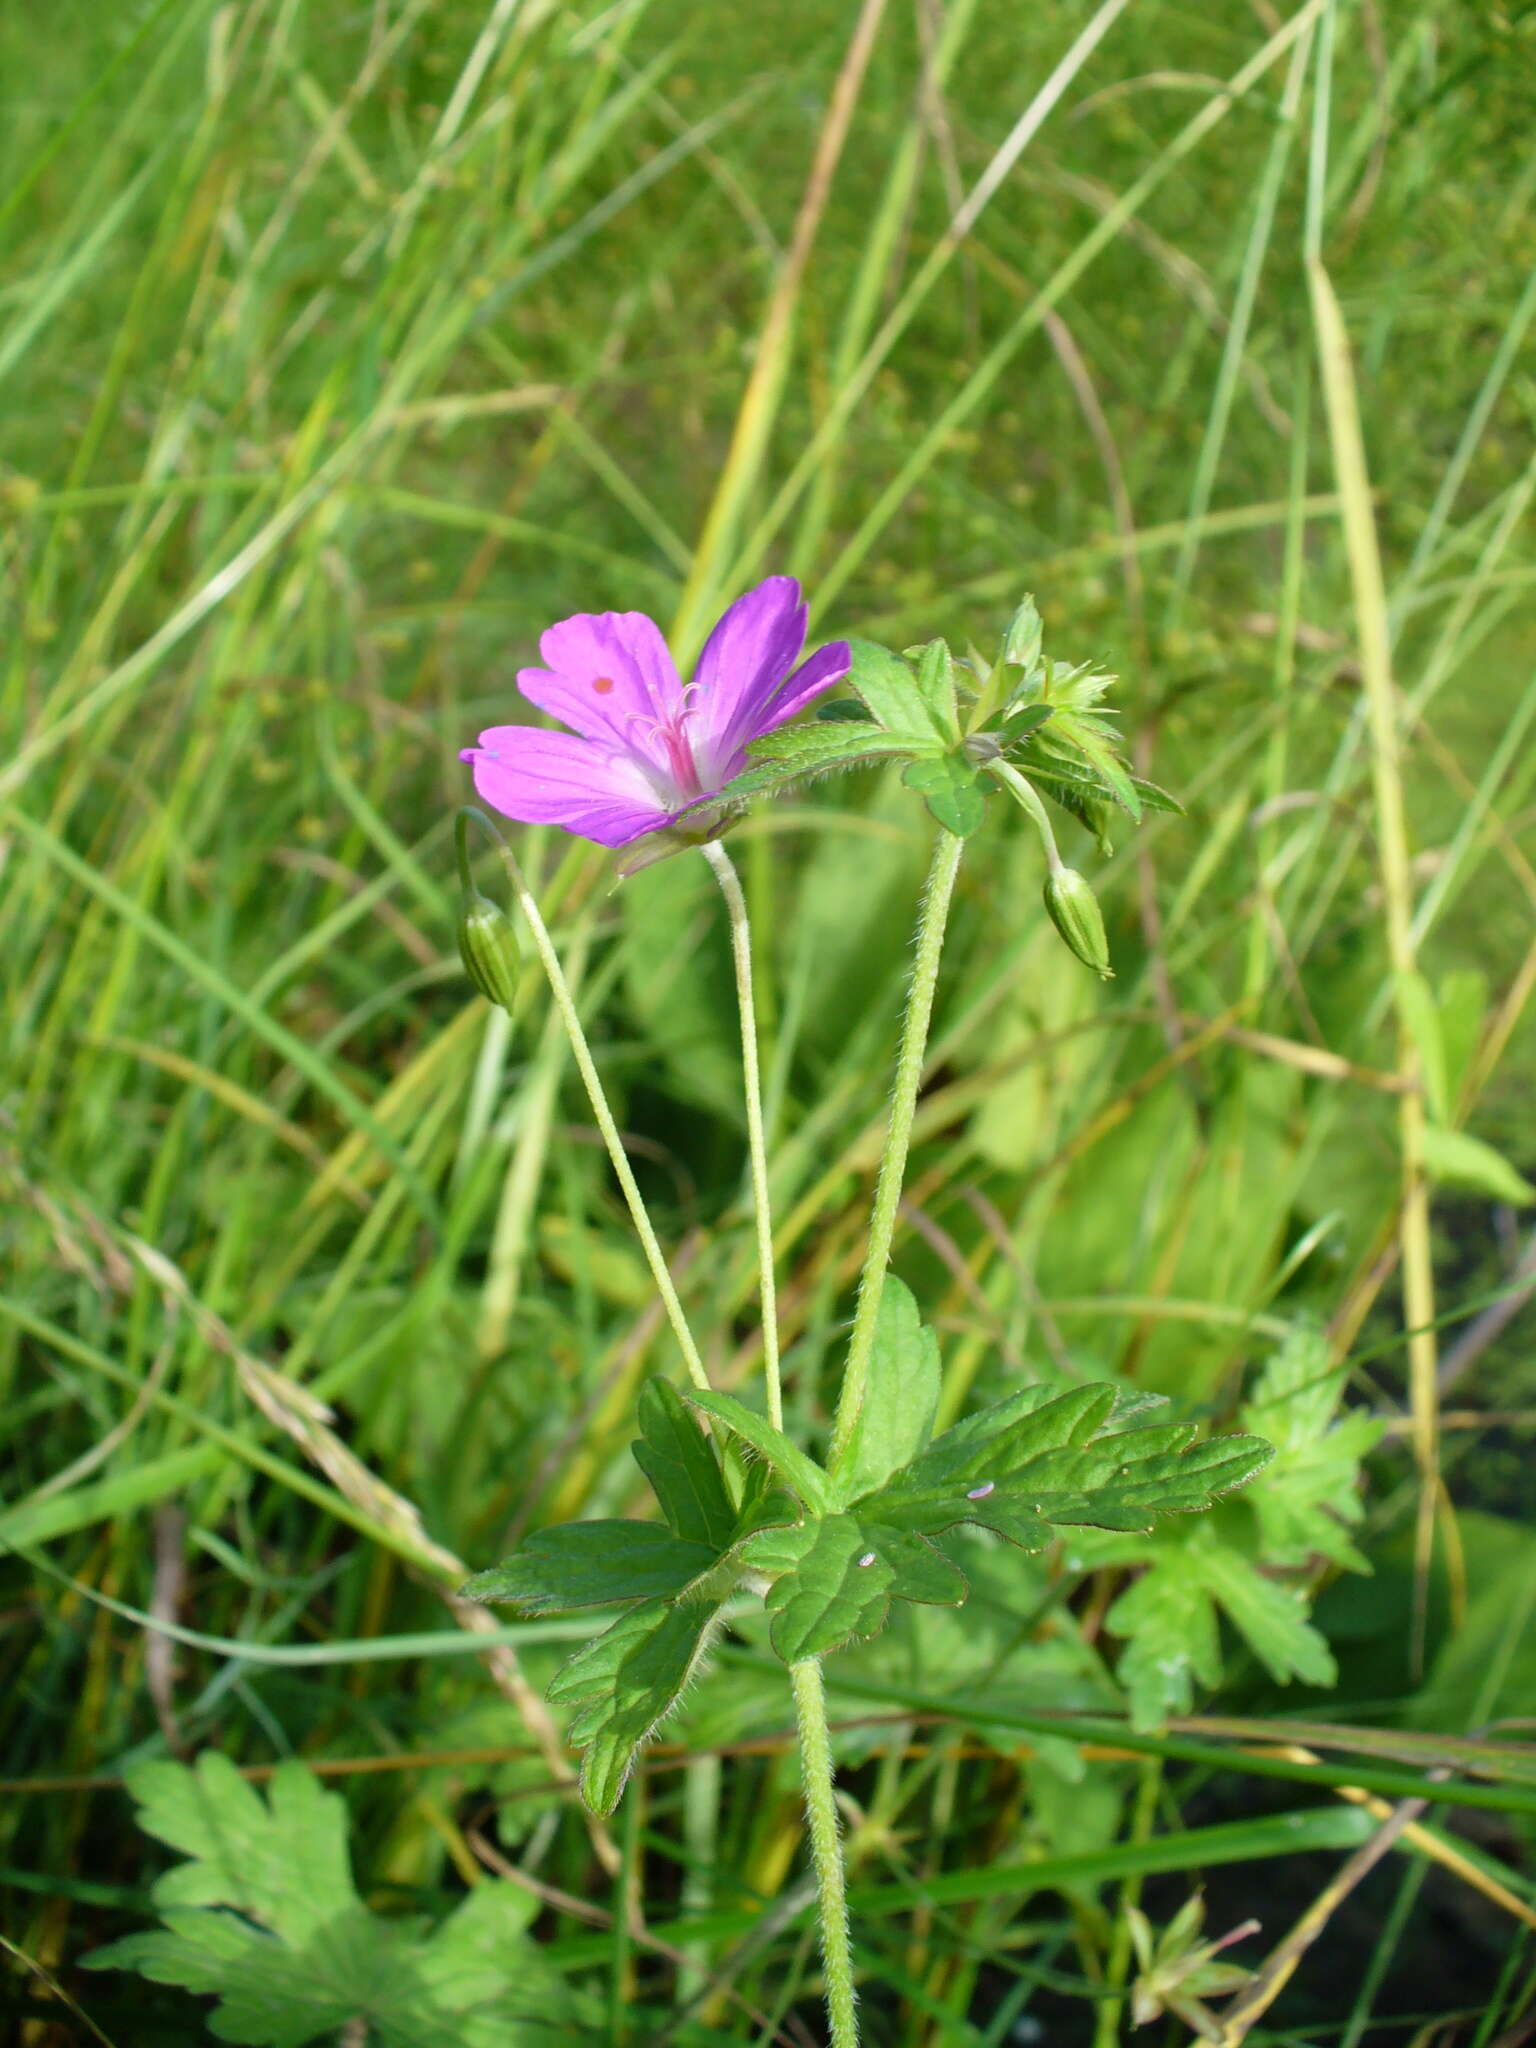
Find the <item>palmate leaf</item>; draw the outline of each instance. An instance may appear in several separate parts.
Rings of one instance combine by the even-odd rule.
[[[465,1599],[513,1604],[532,1615],[613,1604],[679,1593],[716,1563],[719,1551],[713,1545],[681,1539],[660,1524],[628,1519],[565,1524],[534,1533],[512,1557],[470,1579],[461,1590]]]
[[[1109,1385],[1060,1391],[1031,1387],[960,1423],[923,1450],[937,1390],[937,1355],[905,1287],[890,1281],[861,1418],[832,1483],[835,1510],[751,1537],[739,1547],[740,1562],[771,1581],[766,1595],[774,1649],[789,1662],[874,1633],[884,1624],[892,1598],[953,1605],[965,1599],[965,1578],[926,1540],[965,1522],[982,1526],[1031,1551],[1046,1547],[1056,1527],[1078,1525],[1145,1531],[1158,1516],[1192,1512],[1253,1476],[1272,1455],[1268,1444],[1237,1435],[1192,1445],[1193,1424],[1142,1425],[1140,1418],[1158,1405],[1144,1399],[1127,1405]]]
[[[1109,1386],[1089,1386],[1054,1395],[1031,1388],[957,1425],[858,1507],[866,1521],[932,1535],[966,1521],[988,1528],[1029,1550],[1044,1547],[1054,1525],[1145,1531],[1160,1516],[1197,1511],[1252,1477],[1271,1458],[1271,1447],[1255,1437],[1230,1436],[1191,1446],[1194,1425],[1181,1424],[1101,1430],[1114,1414],[1117,1394]]]
[[[636,1606],[566,1662],[549,1688],[549,1699],[575,1708],[569,1731],[570,1743],[585,1751],[581,1776],[582,1795],[598,1814],[611,1814],[618,1802],[636,1753],[676,1702],[700,1658],[716,1607],[708,1602],[671,1602],[657,1599]]]
[[[1380,1438],[1383,1425],[1362,1412],[1338,1413],[1347,1371],[1333,1362],[1325,1334],[1308,1324],[1294,1327],[1266,1365],[1242,1414],[1243,1423],[1276,1444],[1276,1456],[1247,1497],[1258,1523],[1260,1552],[1267,1562],[1280,1566],[1303,1565],[1318,1556],[1356,1571],[1369,1572],[1368,1562],[1349,1539],[1347,1526],[1363,1519],[1359,1482],[1361,1461]]]
[[[742,1544],[742,1562],[773,1580],[764,1599],[771,1618],[770,1637],[775,1652],[787,1663],[830,1651],[853,1639],[875,1635],[885,1624],[891,1599],[957,1607],[966,1598],[967,1582],[958,1568],[919,1536],[865,1522],[855,1513],[845,1513],[810,1519],[794,1527],[764,1530]]]
[[[1338,1675],[1327,1643],[1308,1621],[1302,1592],[1261,1575],[1251,1560],[1201,1522],[1179,1541],[1145,1549],[1149,1567],[1112,1606],[1104,1622],[1110,1633],[1129,1639],[1118,1670],[1129,1692],[1133,1725],[1148,1729],[1192,1707],[1195,1682],[1213,1686],[1222,1676],[1217,1616],[1223,1611],[1278,1683],[1297,1679],[1317,1686],[1330,1686]]]
[[[294,1760],[279,1765],[265,1801],[223,1757],[207,1752],[194,1769],[159,1761],[126,1773],[146,1830],[190,1855],[159,1879],[153,1891],[163,1927],[127,1937],[85,1958],[87,1968],[132,1968],[151,1979],[219,1999],[207,2023],[214,2039],[272,2048],[300,2048],[360,2026],[382,2048],[525,2048],[552,2038],[579,2039],[584,2031],[582,2009],[525,1934],[534,1903],[508,1885],[485,1884],[435,1932],[416,1920],[385,1920],[369,1912],[356,1895],[348,1860],[345,1804]]]
[[[158,1879],[155,1901],[162,1906],[228,1907],[269,1929],[282,1942],[296,1946],[306,1941],[338,1913],[360,1904],[349,1869],[346,1803],[296,1761],[278,1765],[264,1798],[223,1754],[205,1750],[192,1768],[168,1761],[152,1761],[130,1768],[124,1780],[138,1807],[139,1826],[189,1858]]]

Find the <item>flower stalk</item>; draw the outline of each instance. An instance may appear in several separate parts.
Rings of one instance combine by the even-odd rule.
[[[563,1024],[597,1124],[628,1207],[647,1262],[694,1386],[708,1392],[710,1383],[628,1158],[557,952],[516,856],[482,814],[470,806],[461,815],[477,819],[492,835],[542,965]]]
[[[728,910],[742,1040],[744,1091],[757,1244],[767,1413],[775,1429],[784,1426],[772,1228],[753,979],[752,942],[746,901],[737,870],[724,846],[718,840],[706,842],[701,849],[719,884]]]
[[[949,911],[964,844],[962,839],[942,829],[934,850],[917,925],[914,967],[904,1017],[890,1114],[878,1178],[847,1363],[839,1399],[828,1463],[834,1472],[852,1438],[863,1402],[910,1145]]]

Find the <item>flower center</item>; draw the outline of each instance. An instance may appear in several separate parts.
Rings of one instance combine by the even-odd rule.
[[[671,775],[679,794],[687,798],[693,798],[704,794],[697,764],[686,728],[687,716],[685,711],[674,719],[668,720],[659,727],[659,736],[665,751]]]

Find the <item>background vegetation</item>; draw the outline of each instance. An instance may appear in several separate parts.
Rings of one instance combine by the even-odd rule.
[[[820,2024],[787,1707],[744,1624],[607,1837],[583,1825],[538,1690],[583,1620],[477,1635],[450,1590],[530,1526],[639,1499],[627,1448],[639,1378],[675,1363],[558,1036],[533,985],[514,1027],[469,995],[453,950],[456,748],[507,711],[538,629],[571,609],[648,609],[691,651],[720,602],[771,569],[805,577],[821,634],[990,641],[1025,588],[1038,594],[1054,652],[1112,667],[1146,767],[1187,802],[1106,856],[1072,835],[1106,907],[1118,978],[1101,987],[1064,953],[1039,908],[1038,851],[1000,804],[966,859],[898,1263],[944,1338],[951,1407],[1030,1375],[1123,1377],[1225,1425],[1277,1355],[1317,1360],[1301,1525],[1221,1527],[1293,1615],[1288,1645],[1228,1619],[1220,1691],[1208,1662],[1125,1721],[1125,1635],[1104,1625],[1144,1560],[1105,1552],[994,1564],[979,1619],[926,1614],[832,1667],[872,2042],[1113,2044],[1130,2029],[1128,1902],[1163,1926],[1208,1872],[1208,1931],[1263,1920],[1236,1959],[1271,1964],[1252,2041],[1523,2041],[1536,1991],[1533,1764],[1501,1726],[1530,1713],[1536,1573],[1526,1352],[1532,1104],[1532,490],[1536,14],[1455,0],[1050,6],[524,0],[58,0],[0,12],[0,449],[3,1393],[0,1874],[14,1964],[2,1997],[29,2042],[97,2038],[123,2043],[206,2039],[206,1999],[76,1965],[93,1946],[147,1925],[168,1852],[138,1828],[124,1769],[211,1748],[256,1774],[296,1756],[345,1793],[352,1871],[366,1905],[439,1923],[473,1891],[559,2038],[814,2041]],[[876,775],[754,817],[739,834],[761,945],[791,1399],[813,1425],[848,1313],[927,822]],[[595,852],[523,835],[718,1384],[750,1379],[756,1355],[730,967],[710,876],[688,858],[614,888]],[[1391,1823],[1340,1792],[1434,1796],[1435,1767],[1459,1773],[1455,1803]],[[1336,298],[1350,345],[1323,389],[1318,322]],[[1287,1931],[1312,1908],[1320,1936],[1287,1975]]]

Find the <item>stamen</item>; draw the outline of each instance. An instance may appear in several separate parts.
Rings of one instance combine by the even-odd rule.
[[[981,1500],[989,1496],[995,1489],[995,1482],[989,1480],[967,1492],[966,1498],[970,1500]]]
[[[606,695],[612,692],[615,687],[614,679],[606,676],[600,676],[593,679],[592,686],[595,693],[599,695]]]
[[[876,1553],[871,1551],[864,1554],[858,1561],[859,1568],[868,1568],[876,1562]]]

